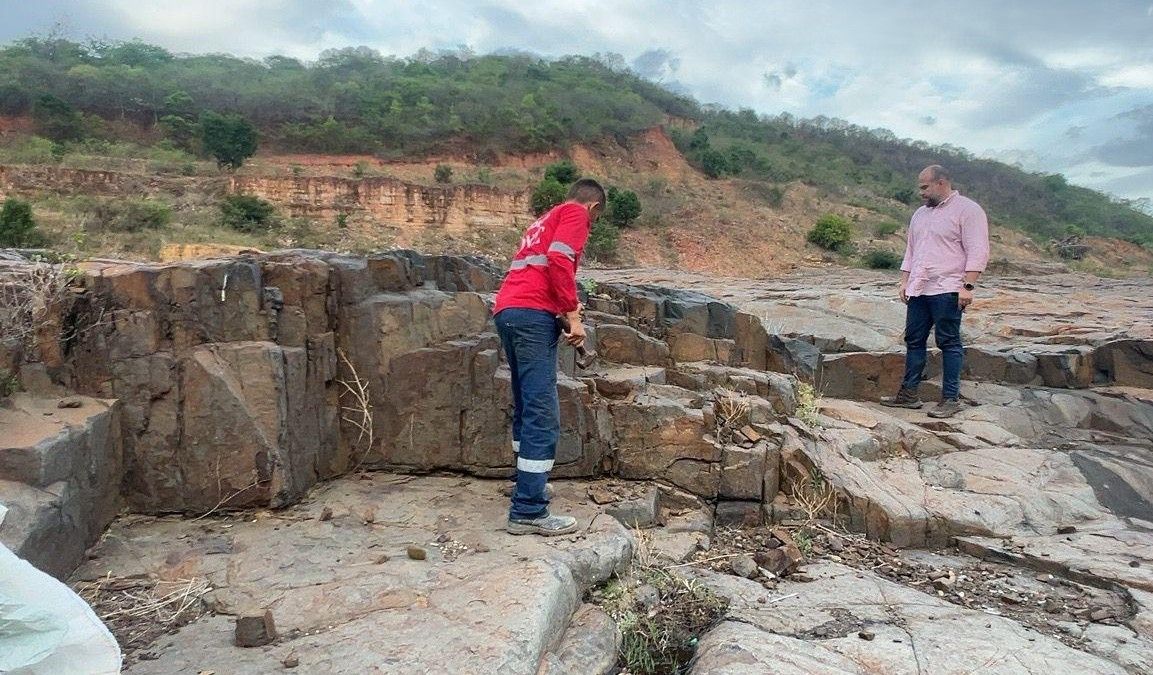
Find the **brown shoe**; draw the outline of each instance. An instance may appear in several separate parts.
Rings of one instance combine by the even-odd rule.
[[[895,396],[885,396],[881,397],[880,402],[882,406],[912,409],[917,409],[921,408],[923,404],[919,399],[915,391],[910,389],[901,388]]]
[[[936,407],[927,413],[929,417],[938,418],[948,418],[952,417],[961,411],[961,404],[959,399],[947,399],[938,403]]]

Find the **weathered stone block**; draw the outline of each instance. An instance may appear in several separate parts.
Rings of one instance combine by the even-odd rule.
[[[714,521],[717,527],[734,527],[741,528],[756,527],[763,524],[763,513],[762,504],[758,501],[719,501],[716,506]]]
[[[1043,383],[1047,386],[1053,387],[1081,389],[1092,385],[1094,374],[1093,351],[1091,347],[1083,346],[1056,352],[1041,352],[1036,354],[1038,373]]]
[[[602,325],[597,329],[597,350],[601,358],[610,362],[642,365],[665,366],[669,365],[669,348],[666,343],[647,336],[627,326],[615,325]]]
[[[750,449],[731,445],[725,446],[722,452],[719,496],[724,499],[761,501],[764,481],[767,443],[759,443]]]

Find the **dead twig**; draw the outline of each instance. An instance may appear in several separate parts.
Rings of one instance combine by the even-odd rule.
[[[745,555],[747,554],[743,553],[739,553],[727,554],[704,559],[691,561],[672,565],[661,568],[661,569],[666,570],[682,567],[697,565],[708,562]]]
[[[371,397],[371,393],[367,383],[359,375],[355,367],[339,347],[336,351],[350,373],[351,380],[338,380],[344,388],[342,394],[351,396],[352,400],[350,405],[341,406],[342,420],[349,423],[358,430],[358,437],[354,443],[354,447],[367,439],[364,450],[353,471],[358,471],[367,458],[374,445],[374,432]]]
[[[192,519],[192,522],[198,521],[211,515],[228,502],[248,490],[258,486],[261,482],[258,477],[250,484],[237,490],[222,498],[210,509],[206,512]]]

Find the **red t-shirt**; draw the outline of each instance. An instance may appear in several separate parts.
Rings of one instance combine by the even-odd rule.
[[[579,203],[568,201],[556,206],[528,227],[523,235],[520,247],[496,296],[494,314],[508,308],[530,308],[561,314],[575,310],[578,306],[575,274],[589,234],[590,225],[588,209]]]

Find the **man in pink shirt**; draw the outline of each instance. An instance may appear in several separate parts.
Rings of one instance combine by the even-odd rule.
[[[935,342],[943,354],[942,401],[928,415],[937,418],[951,417],[960,411],[959,389],[963,355],[960,326],[963,311],[973,300],[976,283],[987,264],[989,256],[988,224],[985,212],[977,203],[953,190],[949,173],[941,166],[933,165],[924,169],[918,176],[919,189],[924,205],[913,214],[908,230],[906,251],[902,265],[899,297],[907,306],[905,340],[907,349],[905,374],[900,390],[895,396],[881,398],[881,403],[886,406],[917,409],[922,406],[917,393],[926,362],[926,344],[930,330],[935,328]]]

